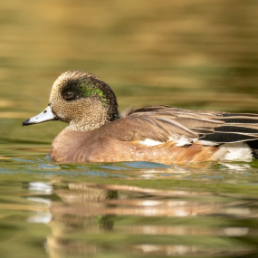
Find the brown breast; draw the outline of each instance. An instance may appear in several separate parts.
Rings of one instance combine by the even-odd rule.
[[[122,141],[107,133],[107,130],[103,130],[103,128],[87,132],[79,132],[70,130],[67,126],[54,140],[50,152],[50,157],[59,162],[64,163],[93,162],[109,162],[132,161],[146,161],[157,162],[167,164],[178,164],[182,163],[206,161],[213,160],[212,155],[219,149],[211,146],[205,146],[198,144],[193,144],[190,146],[176,146],[176,144],[171,141],[166,143],[154,146],[147,146],[142,144],[138,141]]]

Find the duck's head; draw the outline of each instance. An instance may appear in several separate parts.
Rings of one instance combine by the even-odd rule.
[[[53,120],[60,120],[69,123],[69,127],[73,130],[80,131],[86,131],[95,129],[115,119],[118,115],[118,107],[115,95],[110,86],[92,74],[81,71],[67,71],[59,76],[55,82],[54,82],[50,96],[49,103],[46,109],[38,115],[23,122],[23,125],[30,125]]]

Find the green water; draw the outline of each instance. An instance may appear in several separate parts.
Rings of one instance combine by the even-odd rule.
[[[167,166],[159,163],[137,162],[74,164],[54,164],[47,157],[52,140],[66,125],[60,122],[51,122],[28,127],[21,127],[23,121],[41,112],[47,105],[51,86],[59,74],[70,69],[86,70],[98,75],[115,90],[121,111],[130,105],[141,106],[155,104],[164,104],[193,109],[222,110],[236,112],[258,112],[258,15],[258,1],[209,0],[163,1],[116,1],[83,1],[79,0],[51,1],[10,0],[0,2],[0,206],[0,258],[59,257],[169,257],[258,257],[258,161],[245,162],[187,164],[183,166]]]
[[[256,257],[258,241],[258,205],[257,198],[258,184],[257,173],[258,163],[202,164],[180,167],[147,162],[123,162],[119,163],[62,165],[52,163],[46,158],[48,145],[40,142],[16,142],[4,140],[1,145],[0,188],[0,221],[1,257],[144,257],[182,256],[187,257],[231,257],[235,255],[245,257]]]

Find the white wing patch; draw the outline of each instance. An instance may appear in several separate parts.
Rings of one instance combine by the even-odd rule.
[[[177,144],[175,145],[178,146],[191,145],[194,141],[196,139],[190,138],[188,138],[184,136],[179,137],[181,138],[175,139],[171,137],[170,136],[169,141],[173,141]]]
[[[198,138],[195,142],[196,144],[200,144],[206,146],[214,146],[219,145],[217,144],[219,143],[205,140],[198,140]]]
[[[179,146],[190,145],[195,141],[198,139],[196,138],[197,139],[188,138],[184,136],[179,137],[173,136],[175,137],[169,137],[169,140],[166,142],[170,142],[171,141],[177,145],[175,146]],[[146,139],[143,141],[141,141],[138,143],[147,146],[154,146],[162,144],[164,144],[164,142],[157,141],[150,139]]]
[[[164,143],[162,142],[149,139],[145,139],[144,141],[141,141],[138,143],[143,145],[150,146],[154,146],[159,145]]]

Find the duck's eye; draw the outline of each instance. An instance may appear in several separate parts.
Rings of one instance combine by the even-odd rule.
[[[67,100],[71,100],[75,98],[75,93],[71,91],[67,91],[64,95],[64,98]]]

